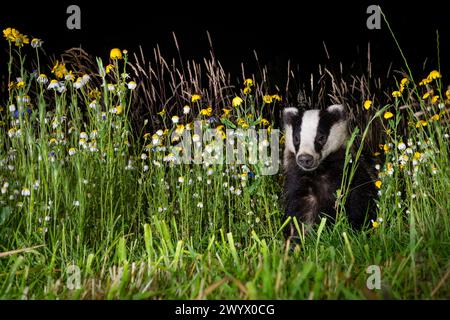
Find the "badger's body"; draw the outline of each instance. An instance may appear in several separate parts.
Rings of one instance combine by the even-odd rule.
[[[289,215],[306,224],[313,224],[319,221],[324,216],[333,221],[336,216],[336,191],[341,188],[345,159],[345,151],[348,134],[346,114],[342,105],[333,105],[324,110],[310,110],[302,112],[295,108],[288,108],[284,110],[284,121],[286,141],[284,153],[284,167],[285,175],[284,198],[286,219]],[[360,158],[357,169],[351,183],[347,199],[345,203],[347,216],[351,225],[356,228],[361,228],[365,222],[375,219],[374,200],[376,193],[370,169],[364,158]],[[286,230],[288,236],[296,236],[297,232],[292,222]]]

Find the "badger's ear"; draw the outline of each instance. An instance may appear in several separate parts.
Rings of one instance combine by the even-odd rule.
[[[337,114],[341,117],[339,118],[345,118],[346,116],[346,111],[343,105],[341,104],[335,104],[328,107],[327,106],[327,111],[331,113]]]
[[[291,125],[295,122],[299,115],[299,111],[298,109],[293,107],[288,107],[290,108],[285,108],[283,111],[283,121],[285,126],[287,125]]]

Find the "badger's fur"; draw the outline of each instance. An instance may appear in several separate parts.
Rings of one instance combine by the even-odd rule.
[[[285,175],[284,196],[286,218],[290,216],[306,224],[313,224],[319,221],[322,216],[326,216],[330,220],[334,221],[336,214],[336,191],[340,188],[344,169],[346,143],[348,138],[347,117],[343,105],[333,105],[324,110],[313,110],[301,111],[296,108],[286,108],[283,112],[285,135],[284,166]],[[375,217],[374,209],[374,200],[376,193],[370,169],[364,158],[360,158],[355,175],[352,180],[345,206],[348,219],[351,225],[358,229]],[[297,230],[292,222],[285,230],[288,237],[297,236]]]

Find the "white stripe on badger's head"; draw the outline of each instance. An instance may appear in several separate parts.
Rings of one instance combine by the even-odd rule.
[[[309,110],[304,112],[301,123],[300,134],[300,146],[296,155],[299,156],[305,154],[313,156],[315,161],[319,160],[320,157],[315,150],[315,140],[317,133],[317,129],[319,124],[320,116],[319,118],[320,110]]]

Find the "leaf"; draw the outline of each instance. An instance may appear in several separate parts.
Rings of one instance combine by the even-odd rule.
[[[0,225],[3,225],[7,220],[11,214],[12,212],[12,208],[10,207],[2,207],[0,210]]]

